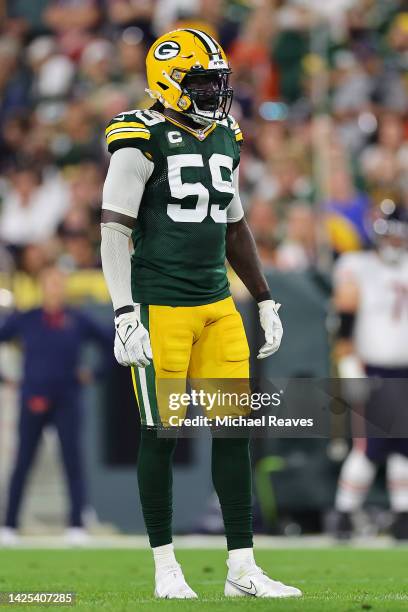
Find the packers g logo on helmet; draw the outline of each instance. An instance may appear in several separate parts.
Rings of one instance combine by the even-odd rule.
[[[177,42],[173,41],[165,41],[156,47],[154,53],[154,57],[159,60],[171,59],[177,56],[180,50],[180,46]]]
[[[168,33],[159,38],[152,46],[147,54],[146,63],[148,86],[147,91],[151,97],[159,101],[167,108],[180,112],[184,112],[200,122],[208,122],[225,119],[231,106],[233,91],[228,85],[229,75],[231,71],[225,54],[219,43],[206,33],[196,29],[180,29]],[[191,76],[201,76],[204,80],[208,79],[211,84],[211,92],[203,96],[203,91],[188,84]]]

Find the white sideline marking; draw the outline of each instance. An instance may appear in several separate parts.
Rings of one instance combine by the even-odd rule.
[[[260,535],[254,537],[254,544],[256,549],[293,549],[298,548],[313,549],[339,547],[339,543],[328,536],[322,535],[293,537],[265,536]],[[125,535],[96,535],[91,537],[88,543],[80,548],[85,549],[149,549],[147,537],[140,535],[129,536]],[[190,536],[175,536],[174,541],[176,549],[225,549],[225,538],[221,536],[188,535]],[[23,535],[15,548],[22,549],[65,549],[70,548],[62,535],[44,536],[37,536]],[[408,544],[396,544],[391,538],[385,537],[355,538],[352,542],[345,544],[343,548],[373,549],[408,548]]]

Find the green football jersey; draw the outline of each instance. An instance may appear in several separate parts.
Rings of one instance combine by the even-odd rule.
[[[230,295],[225,265],[225,241],[227,222],[227,208],[234,195],[232,173],[239,163],[242,132],[232,116],[199,130],[190,129],[156,111],[150,110],[135,110],[120,114],[111,121],[105,131],[110,154],[124,147],[137,147],[155,166],[146,184],[132,236],[134,251],[132,258],[132,286],[133,298],[136,303],[178,306],[193,306],[214,302]]]

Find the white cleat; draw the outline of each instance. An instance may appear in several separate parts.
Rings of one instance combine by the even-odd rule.
[[[67,545],[71,547],[85,547],[89,544],[91,539],[89,535],[85,529],[77,527],[73,527],[66,530],[64,538]]]
[[[18,546],[20,542],[20,538],[16,529],[8,527],[3,527],[0,531],[0,547],[10,548]]]
[[[278,598],[301,597],[303,593],[297,588],[285,585],[281,582],[270,579],[259,567],[254,564],[244,564],[236,568],[231,569],[227,560],[229,569],[225,585],[224,594],[228,597],[235,597],[250,596],[264,598]]]
[[[190,599],[197,598],[197,594],[190,588],[185,579],[179,563],[162,570],[156,574],[156,582],[154,594],[156,598],[175,599]]]

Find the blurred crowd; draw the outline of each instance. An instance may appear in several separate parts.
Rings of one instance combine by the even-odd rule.
[[[149,106],[151,102],[145,92],[145,54],[153,40],[167,30],[188,26],[205,30],[220,41],[230,58],[235,95],[232,110],[244,133],[240,178],[243,201],[265,266],[273,265],[284,270],[304,270],[312,266],[326,266],[341,252],[369,247],[371,218],[384,201],[391,200],[398,206],[408,207],[408,3],[403,0],[264,0],[36,0],[1,0],[0,67],[0,273],[9,274],[16,271],[35,278],[48,261],[57,261],[71,272],[100,268],[99,224],[102,184],[109,161],[104,142],[104,129],[110,118],[124,110]]]

